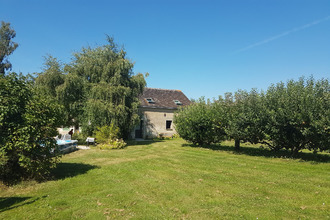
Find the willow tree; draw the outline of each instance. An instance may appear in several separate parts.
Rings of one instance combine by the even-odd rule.
[[[134,64],[126,58],[126,53],[123,49],[119,49],[112,38],[108,36],[106,45],[101,46],[94,48],[88,47],[83,49],[79,52],[75,53],[71,64],[67,65],[65,69],[68,73],[63,84],[57,90],[57,94],[59,98],[65,106],[71,109],[71,118],[79,122],[87,133],[92,133],[98,127],[113,124],[119,128],[121,137],[127,137],[138,118],[137,111],[139,103],[138,97],[142,92],[146,84],[143,74],[134,75],[132,70]]]
[[[56,98],[57,96],[56,90],[58,86],[62,85],[64,82],[65,75],[64,74],[63,68],[63,64],[56,58],[50,55],[44,56],[45,60],[43,70],[43,72],[39,73],[37,77],[36,78],[35,82],[38,90],[44,94]]]

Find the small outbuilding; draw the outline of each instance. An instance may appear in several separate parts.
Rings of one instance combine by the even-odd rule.
[[[145,88],[143,94],[139,98],[140,102],[139,111],[140,119],[140,123],[135,129],[132,133],[132,138],[141,138],[145,139],[159,137],[170,137],[176,134],[175,127],[173,124],[174,113],[178,108],[186,106],[190,104],[191,102],[184,94],[181,90],[158,89],[152,88]]]

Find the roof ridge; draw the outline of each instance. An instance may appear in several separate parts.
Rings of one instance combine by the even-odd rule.
[[[160,90],[170,91],[174,91],[183,92],[181,90],[173,89],[169,89],[155,88],[145,87],[145,89],[149,89]]]

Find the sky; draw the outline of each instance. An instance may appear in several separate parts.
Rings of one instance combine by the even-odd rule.
[[[106,44],[106,34],[112,36],[117,44],[124,47],[130,60],[135,63],[133,73],[149,73],[146,87],[182,90],[188,98],[196,99],[203,96],[207,98],[216,98],[226,92],[234,92],[240,89],[249,91],[253,88],[265,91],[272,83],[285,82],[290,79],[298,80],[302,76],[307,78],[312,75],[315,79],[330,78],[330,0],[159,0],[92,0],[0,0],[0,21],[10,22],[12,27],[16,32],[16,38],[12,39],[20,45],[9,58],[15,72],[30,73],[41,72],[45,55],[50,54],[65,63],[70,63],[73,54],[88,46],[94,47]]]

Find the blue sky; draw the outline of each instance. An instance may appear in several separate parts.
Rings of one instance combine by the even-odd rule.
[[[67,0],[48,1],[40,0],[0,0],[0,20],[10,22],[17,34],[14,41],[20,45],[9,59],[13,65],[13,71],[27,73],[40,72],[44,61],[42,57],[49,53],[65,63],[69,63],[73,52],[78,51],[85,46],[95,46],[105,44],[105,34],[113,36],[116,42],[126,49],[128,58],[135,62],[134,72],[150,73],[146,86],[155,88],[180,89],[190,98],[198,98],[202,96],[210,98],[240,89],[248,90],[256,88],[265,90],[272,83],[312,75],[317,79],[330,77],[330,0],[324,0],[197,0],[148,0],[99,1]]]

